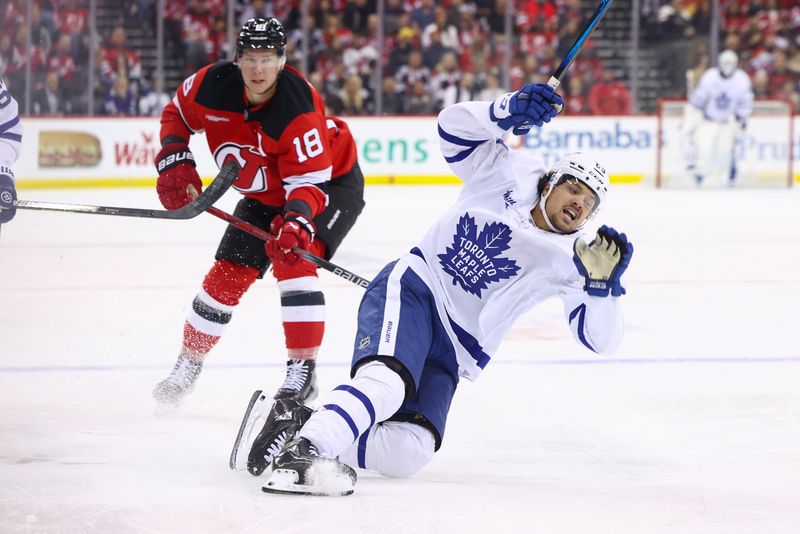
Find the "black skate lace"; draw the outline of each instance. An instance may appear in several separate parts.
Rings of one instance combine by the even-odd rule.
[[[300,360],[292,359],[287,367],[287,374],[282,389],[301,390],[306,384],[309,372],[306,366],[306,360]]]

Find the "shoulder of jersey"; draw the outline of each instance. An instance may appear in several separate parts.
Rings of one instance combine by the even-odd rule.
[[[316,92],[304,77],[294,69],[286,66],[280,76],[276,92],[272,99],[262,108],[253,113],[253,118],[260,120],[262,129],[266,134],[274,139],[279,139],[288,126],[298,117],[304,114],[317,112],[324,119],[325,110],[319,108],[322,101],[318,95],[315,99]]]
[[[184,81],[181,91],[188,96],[195,89],[194,102],[209,109],[239,113],[243,112],[245,107],[243,96],[244,85],[238,68],[233,62],[218,62],[202,69]],[[193,87],[197,83],[197,88]]]

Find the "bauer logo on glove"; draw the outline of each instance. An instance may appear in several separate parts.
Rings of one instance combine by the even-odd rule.
[[[609,295],[620,296],[626,292],[621,283],[621,276],[627,268],[633,253],[633,245],[628,240],[624,233],[620,234],[615,229],[603,225],[597,232],[595,239],[588,244],[581,238],[576,239],[573,247],[574,253],[573,260],[579,272],[586,280],[585,284],[583,289],[590,295],[604,297]]]

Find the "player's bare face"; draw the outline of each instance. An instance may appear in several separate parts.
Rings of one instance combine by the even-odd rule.
[[[275,49],[268,49],[264,50],[244,50],[238,61],[238,65],[241,71],[245,86],[247,97],[251,104],[260,104],[270,99],[273,95],[276,88],[278,75],[283,67],[282,60]]]
[[[554,226],[559,230],[566,233],[574,231],[580,228],[591,214],[596,205],[597,198],[594,192],[585,184],[577,180],[567,180],[554,188],[547,199],[546,205],[547,215]]]

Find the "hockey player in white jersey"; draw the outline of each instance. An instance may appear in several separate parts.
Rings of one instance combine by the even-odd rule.
[[[13,203],[17,198],[14,175],[10,166],[19,158],[22,135],[22,126],[20,122],[17,102],[10,94],[2,80],[0,80],[0,224],[7,223],[15,216],[16,210]]]
[[[502,138],[510,128],[518,135],[552,120],[562,99],[546,84],[533,84],[490,102],[466,102],[449,106],[438,115],[442,155],[465,185],[455,205],[438,219],[417,246],[382,270],[368,287],[360,305],[350,380],[324,396],[317,412],[298,403],[275,404],[264,428],[250,448],[243,432],[260,401],[254,396],[234,447],[231,468],[249,452],[248,469],[258,475],[271,465],[264,492],[333,495],[352,494],[358,467],[393,477],[409,477],[427,464],[442,444],[447,416],[460,377],[474,381],[490,361],[503,338],[518,317],[546,299],[557,297],[563,301],[565,318],[577,342],[592,353],[607,354],[618,348],[623,332],[621,276],[631,259],[633,248],[625,235],[603,225],[589,245],[578,234],[588,219],[596,215],[607,197],[608,181],[605,168],[586,153],[567,154],[548,171],[539,160],[519,152],[509,152]]]
[[[693,175],[698,186],[703,184],[704,180],[713,176],[721,184],[734,185],[736,178],[736,170],[735,149],[737,140],[743,135],[753,107],[753,94],[749,77],[744,71],[738,68],[738,58],[735,52],[726,49],[720,54],[717,68],[710,68],[702,76],[698,85],[690,96],[686,112],[684,131],[687,136],[687,168]]]

